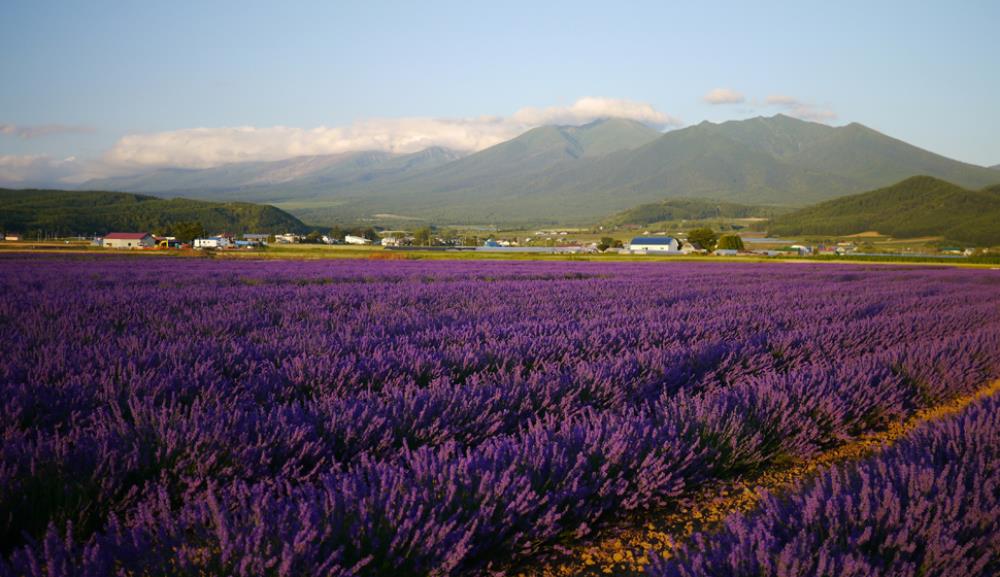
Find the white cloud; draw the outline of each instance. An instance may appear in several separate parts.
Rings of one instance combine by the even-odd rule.
[[[339,127],[298,128],[281,126],[269,127],[241,127],[195,128],[156,133],[128,135],[120,139],[105,156],[105,163],[120,170],[153,167],[169,167],[206,168],[234,162],[278,160],[296,156],[332,154],[363,150],[379,150],[400,153],[415,152],[431,146],[441,146],[462,151],[477,151],[510,139],[533,127],[548,124],[582,124],[603,118],[627,118],[662,128],[682,125],[678,119],[657,110],[651,104],[621,99],[585,97],[566,107],[522,108],[509,117],[485,116],[453,119],[423,117],[370,119]]]
[[[799,104],[799,101],[795,98],[790,96],[778,94],[766,96],[764,104],[768,106],[794,106]]]
[[[260,128],[251,126],[211,128],[196,128],[156,133],[131,135],[121,138],[105,156],[106,163],[126,167],[170,167],[204,168],[237,162],[278,160],[298,156],[334,154],[362,150],[380,150],[398,153],[415,152],[431,146],[440,146],[461,150],[479,150],[517,135],[507,124],[488,119],[470,120],[455,120],[424,118],[376,119],[361,121],[345,127],[320,127],[308,129],[281,126]]]
[[[626,118],[661,128],[682,125],[680,120],[657,110],[651,104],[621,99],[586,97],[578,100],[568,107],[550,107],[542,109],[530,107],[523,108],[511,116],[510,121],[516,124],[531,126],[551,124],[584,124],[600,118]]]
[[[578,125],[605,118],[628,118],[659,128],[681,126],[680,120],[656,109],[651,104],[623,99],[584,97],[567,106],[520,109],[508,117],[488,116],[461,118],[440,118],[422,117],[365,119],[345,126],[304,128],[282,126],[262,127],[249,126],[183,129],[163,132],[127,135],[119,139],[100,159],[83,161],[73,158],[59,159],[48,156],[0,156],[0,186],[54,186],[79,183],[94,178],[138,173],[154,168],[208,168],[236,162],[279,160],[299,156],[333,154],[365,150],[378,150],[399,153],[415,152],[435,145],[462,151],[477,151],[510,139],[536,126],[551,124]],[[88,127],[51,124],[32,126],[0,124],[0,134],[29,139],[51,134],[94,131]]]
[[[96,132],[94,128],[89,126],[77,125],[50,124],[46,125],[24,125],[6,124],[0,123],[0,134],[16,136],[25,140],[57,134],[83,134]]]
[[[55,159],[48,156],[36,155],[0,155],[0,185],[20,187],[31,186],[52,186],[62,182],[66,182],[82,172],[84,166],[74,157],[69,157],[65,159]]]
[[[791,96],[779,94],[773,94],[766,97],[763,103],[764,106],[777,107],[782,109],[787,115],[804,120],[820,122],[826,122],[834,120],[838,117],[834,111],[826,107],[817,106],[803,101]]]
[[[703,101],[709,104],[715,105],[728,104],[737,104],[742,103],[746,100],[743,94],[732,89],[726,88],[716,88],[703,95]]]

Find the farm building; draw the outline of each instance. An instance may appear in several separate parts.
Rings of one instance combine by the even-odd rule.
[[[352,235],[346,235],[344,240],[347,244],[358,245],[369,245],[373,242],[371,240],[366,238]]]
[[[697,243],[693,243],[685,241],[681,245],[680,251],[684,254],[707,254],[708,251],[704,249],[701,245]]]
[[[0,240],[13,241],[18,241],[22,240],[22,235],[15,233],[7,233],[4,235],[0,235]]]
[[[212,249],[227,248],[231,246],[229,239],[225,237],[220,237],[199,238],[194,240],[193,248],[200,249]]]
[[[123,232],[112,232],[103,237],[101,246],[105,248],[126,249],[144,248],[154,246],[156,242],[154,238],[150,233],[146,232],[127,233]]]
[[[677,239],[670,237],[635,237],[629,243],[629,251],[633,252],[652,253],[680,253],[680,244]]]
[[[385,247],[395,247],[406,246],[412,243],[412,237],[405,236],[385,236],[380,240],[380,244]]]

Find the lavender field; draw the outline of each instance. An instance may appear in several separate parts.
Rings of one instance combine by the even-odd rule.
[[[831,468],[785,497],[770,496],[755,514],[731,516],[721,532],[695,535],[690,544],[671,559],[659,559],[649,573],[656,577],[695,577],[707,575],[797,577],[832,575],[844,577],[992,576],[1000,574],[1000,552],[996,546],[1000,530],[1000,393],[973,405],[957,417],[927,424],[884,453],[855,465]]]
[[[0,575],[474,575],[520,568],[558,545],[582,539],[610,520],[678,502],[706,484],[812,455],[1000,378],[1000,272],[940,268],[776,264],[391,261],[249,262],[139,258],[6,258],[0,264]],[[779,531],[773,521],[756,521],[707,553],[689,552],[689,565],[656,565],[662,575],[718,574],[746,534]],[[975,430],[992,440],[994,449],[969,456],[985,463],[947,474],[997,477],[997,418],[976,417]],[[828,481],[823,499],[867,491],[866,480]],[[951,499],[982,507],[979,491],[997,490],[980,479]],[[921,464],[947,471],[960,452]],[[803,506],[768,503],[787,518]],[[813,541],[796,541],[795,556],[808,555]],[[855,530],[847,522],[828,525],[830,532]],[[884,469],[903,467],[898,457],[877,464]],[[976,410],[995,415],[994,403]],[[923,542],[946,538],[942,529]]]

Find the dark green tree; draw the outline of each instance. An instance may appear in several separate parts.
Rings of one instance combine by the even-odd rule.
[[[430,228],[425,226],[415,230],[413,234],[414,239],[413,244],[420,246],[430,246],[432,232]]]
[[[621,240],[618,240],[611,237],[602,237],[598,243],[596,247],[599,251],[603,252],[611,248],[622,248],[623,244]]]
[[[196,238],[202,238],[208,235],[201,222],[181,222],[171,226],[171,235],[175,237],[179,241],[183,243],[191,243]]]
[[[711,228],[698,228],[689,231],[687,236],[689,242],[698,244],[704,249],[711,251],[715,249],[718,236]]]
[[[743,251],[745,247],[741,237],[737,235],[729,234],[731,235],[724,235],[720,237],[717,243],[717,249],[729,249]]]
[[[380,236],[374,227],[368,227],[360,230],[358,235],[368,239],[376,243],[380,240]]]

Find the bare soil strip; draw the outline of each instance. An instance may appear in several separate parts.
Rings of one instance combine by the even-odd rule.
[[[952,415],[977,400],[1000,392],[1000,379],[969,395],[957,398],[938,406],[918,411],[902,422],[892,424],[888,429],[864,435],[848,443],[825,452],[810,460],[772,468],[753,477],[712,485],[698,492],[690,501],[694,505],[654,513],[641,518],[626,520],[600,531],[595,538],[585,543],[569,545],[546,561],[520,568],[515,574],[521,577],[613,576],[642,576],[644,566],[649,563],[648,553],[654,551],[668,558],[676,546],[697,531],[709,530],[718,525],[730,514],[751,511],[756,507],[764,491],[772,493],[781,493],[829,466],[864,458],[882,450],[904,436],[923,423]]]

